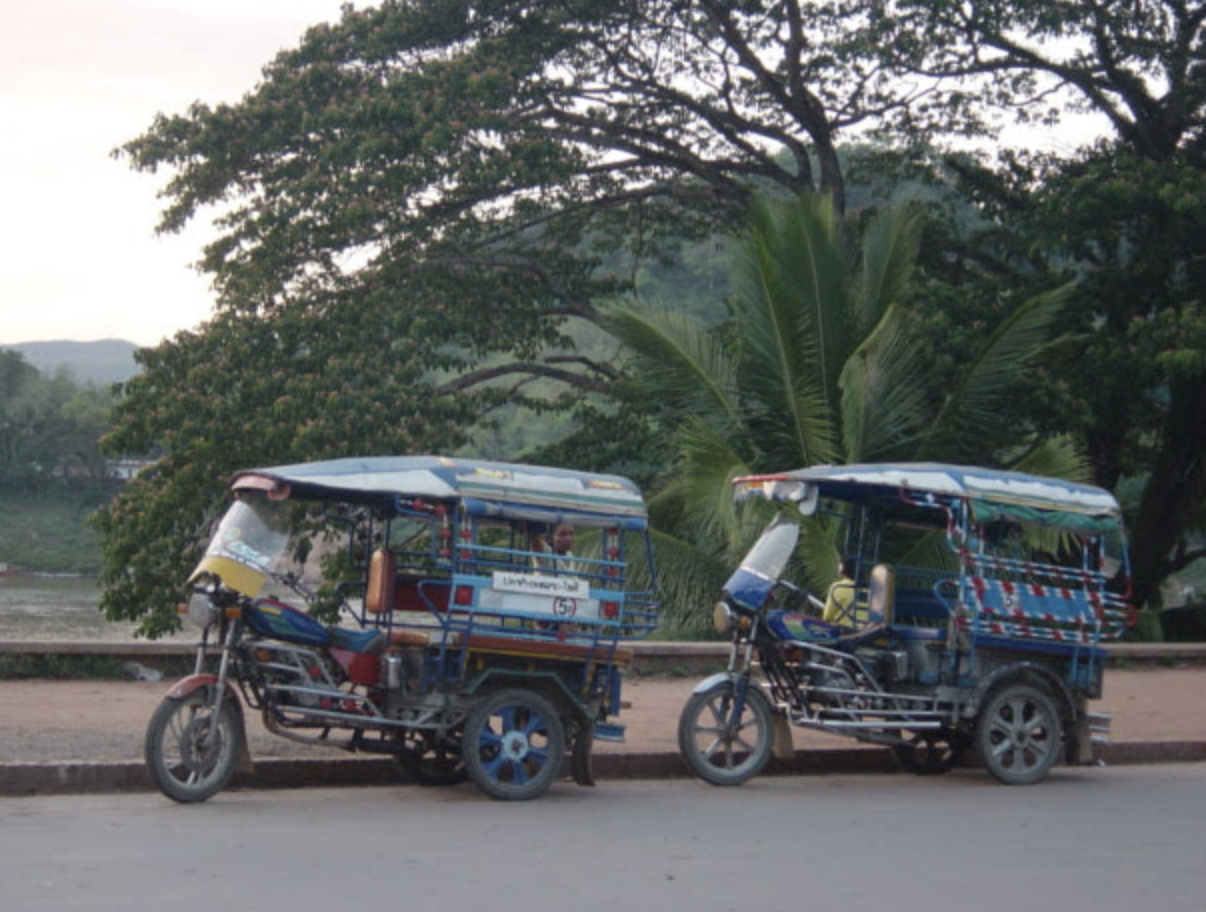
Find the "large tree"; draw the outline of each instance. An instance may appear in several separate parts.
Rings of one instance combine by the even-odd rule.
[[[138,617],[149,604],[169,604],[171,576],[180,578],[227,473],[239,465],[377,449],[452,448],[464,441],[460,430],[432,434],[454,413],[463,425],[538,378],[584,395],[608,393],[621,404],[587,402],[579,407],[607,418],[626,404],[614,366],[573,350],[566,324],[600,322],[600,302],[631,285],[642,264],[664,253],[666,241],[703,236],[732,225],[758,184],[795,196],[825,191],[841,204],[845,185],[836,153],[839,138],[907,114],[916,98],[863,56],[867,3],[742,3],[616,0],[412,0],[345,12],[339,23],[315,27],[263,70],[263,81],[236,104],[194,105],[185,114],[158,117],[148,131],[119,150],[137,169],[169,172],[161,230],[174,232],[201,213],[217,215],[218,234],[199,263],[214,279],[217,317],[209,324],[141,356],[145,376],[129,386],[110,447],[163,453],[161,463],[100,519],[107,540],[105,607],[112,617]],[[145,629],[158,633],[171,619],[155,613]],[[638,425],[624,451],[640,449]]]
[[[179,589],[200,557],[206,527],[222,514],[225,483],[234,469],[370,453],[452,451],[462,444],[475,402],[449,399],[432,400],[421,378],[453,363],[439,355],[421,333],[412,339],[399,314],[384,307],[382,319],[362,320],[361,309],[333,297],[322,310],[281,308],[269,319],[247,314],[222,314],[198,333],[181,333],[173,341],[137,353],[144,372],[129,382],[106,445],[113,452],[153,453],[159,458],[96,516],[104,542],[102,609],[110,619],[141,620],[140,633],[156,636],[174,629]]]
[[[310,29],[298,48],[281,53],[264,71],[264,81],[235,105],[195,105],[184,115],[160,116],[146,134],[122,147],[135,168],[171,170],[161,230],[176,230],[208,206],[219,211],[221,236],[207,248],[201,266],[214,276],[219,308],[261,311],[330,290],[394,289],[397,305],[417,310],[439,306],[447,322],[448,342],[519,355],[523,372],[552,371],[525,356],[557,337],[559,323],[569,317],[598,321],[597,302],[626,280],[625,259],[647,257],[664,236],[733,226],[759,183],[796,195],[827,191],[841,212],[845,190],[837,143],[873,130],[892,134],[970,126],[957,91],[944,106],[921,104],[928,92],[890,80],[891,73],[870,53],[876,30],[868,22],[877,3],[732,2],[665,0],[483,0],[408,0],[345,13],[339,23]],[[587,365],[577,365],[581,384],[593,389],[601,378]]]
[[[1069,307],[1067,329],[1081,337],[1082,347],[1047,387],[1047,397],[1064,402],[1061,421],[1084,437],[1098,484],[1137,490],[1129,504],[1136,603],[1158,603],[1161,582],[1206,554],[1194,541],[1206,512],[1206,363],[1202,356],[1206,327],[1206,4],[1167,0],[1068,3],[1039,0],[955,4],[901,0],[895,25],[920,38],[907,68],[924,77],[984,84],[984,98],[1025,120],[1057,124],[1070,111],[1098,116],[1105,138],[1070,154],[1009,157],[996,165],[997,178],[969,172],[974,188],[1014,237],[1012,248],[1029,267],[1082,279]]]

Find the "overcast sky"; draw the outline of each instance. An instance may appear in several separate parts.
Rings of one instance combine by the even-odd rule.
[[[342,0],[16,0],[0,5],[0,343],[56,339],[89,340],[117,337],[147,346],[207,318],[211,300],[206,279],[191,269],[207,236],[202,225],[180,236],[155,237],[161,178],[132,171],[127,162],[110,158],[111,149],[147,130],[157,112],[180,113],[192,102],[236,101],[257,83],[261,69],[279,50],[296,45],[308,25],[338,19]]]

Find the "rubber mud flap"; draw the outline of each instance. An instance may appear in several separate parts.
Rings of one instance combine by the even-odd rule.
[[[592,758],[594,736],[593,728],[584,726],[580,731],[576,739],[571,757],[571,774],[574,781],[581,786],[593,787],[597,784],[593,774]]]

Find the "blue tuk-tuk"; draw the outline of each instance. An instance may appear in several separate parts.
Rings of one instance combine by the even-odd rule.
[[[621,674],[633,657],[625,641],[644,636],[658,624],[653,565],[644,503],[636,485],[622,477],[532,466],[433,456],[347,459],[241,471],[231,481],[233,501],[190,581],[194,594],[183,612],[204,631],[194,674],[173,686],[147,730],[146,757],[152,780],[177,801],[203,801],[222,788],[247,754],[242,705],[258,710],[271,731],[297,741],[393,756],[407,774],[425,784],[450,784],[469,778],[495,799],[530,799],[544,792],[559,774],[568,753],[570,774],[580,784],[593,784],[590,755],[595,738],[620,740]],[[310,609],[321,602],[341,610],[338,624],[316,621]],[[217,671],[205,671],[212,636],[222,644]],[[554,545],[572,537],[572,550]]]

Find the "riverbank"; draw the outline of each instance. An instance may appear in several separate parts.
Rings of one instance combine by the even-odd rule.
[[[101,501],[98,494],[82,494],[78,497],[61,494],[38,496],[0,491],[0,560],[17,579],[33,573],[95,575],[101,567],[102,555],[99,538],[88,520]]]

